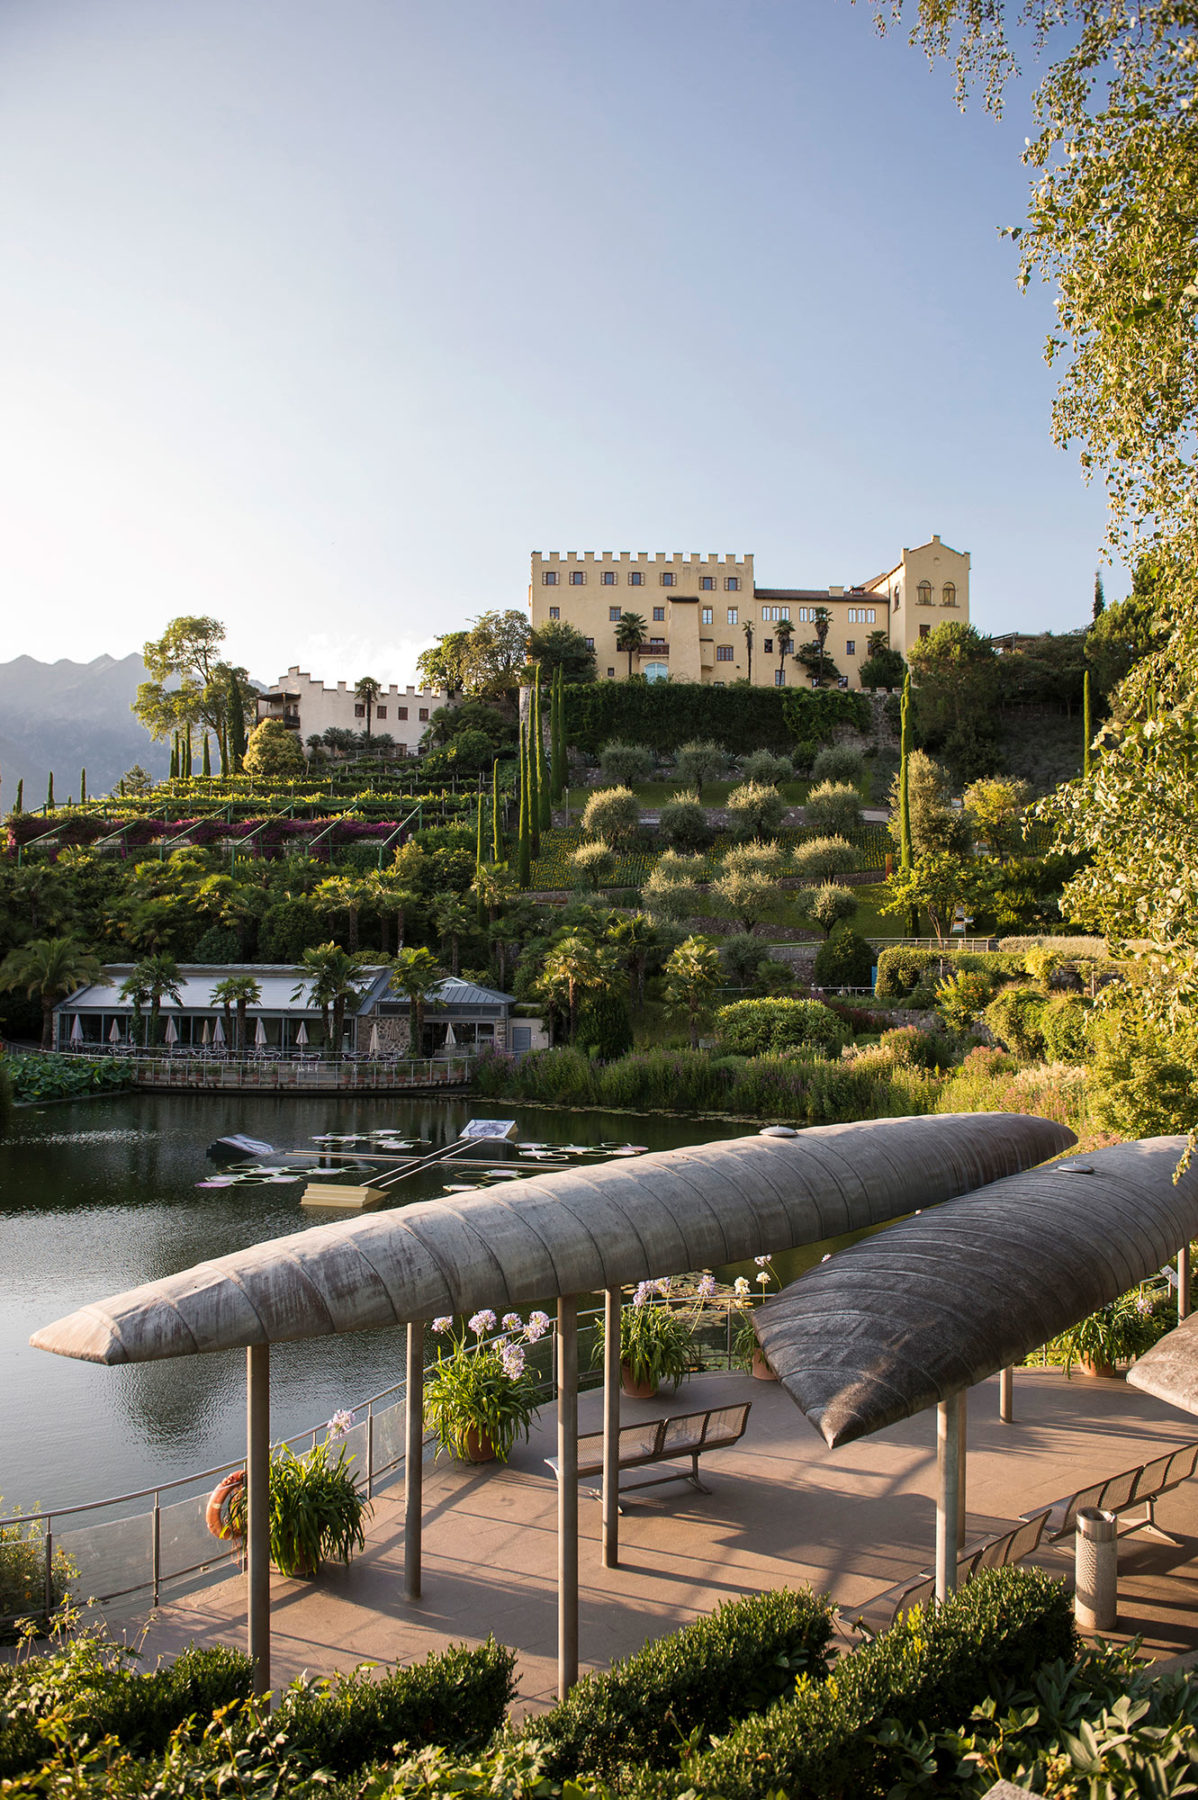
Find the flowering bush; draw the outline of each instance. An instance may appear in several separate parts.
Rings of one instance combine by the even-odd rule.
[[[762,1354],[752,1323],[751,1314],[754,1306],[762,1303],[771,1284],[777,1288],[781,1285],[769,1255],[760,1255],[754,1258],[757,1270],[754,1280],[760,1291],[755,1301],[752,1296],[752,1285],[746,1276],[737,1277],[734,1284],[734,1293],[740,1312],[733,1338],[733,1354],[738,1365],[744,1369],[752,1368],[755,1356]]]
[[[664,1381],[670,1381],[676,1389],[691,1366],[692,1321],[683,1311],[671,1305],[671,1282],[668,1278],[642,1282],[635,1288],[631,1303],[621,1308],[621,1360],[633,1385],[651,1385],[654,1390]],[[596,1366],[602,1365],[604,1348],[603,1322],[599,1320],[591,1357]]]
[[[546,1313],[533,1311],[525,1324],[518,1313],[505,1313],[501,1328],[492,1309],[481,1309],[455,1334],[452,1316],[441,1316],[433,1320],[433,1333],[448,1338],[454,1347],[447,1356],[438,1346],[437,1361],[425,1385],[426,1411],[438,1440],[438,1455],[443,1449],[466,1461],[490,1460],[482,1453],[488,1445],[498,1460],[507,1461],[519,1436],[528,1437],[531,1420],[541,1403],[536,1375],[526,1366],[527,1346],[538,1342],[551,1328]]]
[[[1048,1353],[1060,1359],[1068,1375],[1075,1361],[1081,1361],[1097,1368],[1113,1369],[1118,1363],[1143,1354],[1176,1324],[1176,1312],[1167,1287],[1155,1288],[1142,1286],[1123,1295],[1079,1321],[1049,1343]]]

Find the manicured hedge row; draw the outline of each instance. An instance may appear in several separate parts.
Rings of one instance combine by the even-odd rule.
[[[982,1571],[942,1608],[912,1613],[867,1646],[841,1658],[827,1682],[799,1681],[794,1698],[743,1721],[713,1748],[688,1762],[676,1777],[646,1771],[623,1790],[644,1800],[684,1794],[723,1800],[762,1800],[772,1792],[796,1800],[881,1800],[899,1780],[907,1754],[904,1747],[888,1743],[887,1726],[920,1727],[929,1734],[967,1722],[974,1707],[1007,1683],[1028,1684],[1043,1663],[1075,1657],[1077,1646],[1070,1599],[1062,1584],[1037,1569]]]
[[[554,1777],[610,1775],[623,1766],[667,1767],[678,1760],[682,1739],[698,1728],[704,1736],[724,1732],[732,1722],[771,1705],[802,1675],[817,1681],[825,1674],[833,1617],[827,1598],[805,1590],[771,1592],[727,1603],[714,1613],[614,1664],[609,1672],[586,1677],[550,1713],[529,1721],[520,1735],[540,1746],[546,1772]]]
[[[565,687],[565,724],[568,745],[595,756],[610,739],[645,745],[660,755],[672,755],[683,743],[695,739],[712,739],[741,755],[760,748],[793,752],[796,742],[812,751],[830,740],[837,726],[846,725],[868,732],[872,717],[870,701],[860,694],[831,690],[719,687],[698,683],[602,681]]]

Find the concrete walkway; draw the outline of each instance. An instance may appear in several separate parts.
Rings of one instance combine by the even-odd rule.
[[[901,1577],[931,1566],[934,1537],[934,1414],[926,1414],[844,1449],[829,1451],[779,1386],[735,1375],[710,1375],[687,1382],[676,1398],[624,1403],[625,1420],[749,1398],[754,1405],[744,1440],[700,1464],[710,1498],[681,1483],[633,1497],[622,1520],[621,1567],[608,1572],[599,1563],[599,1503],[582,1495],[580,1651],[582,1669],[599,1668],[743,1593],[808,1583],[829,1593],[848,1612]],[[553,1451],[551,1410],[507,1466],[470,1469],[443,1459],[426,1470],[424,1599],[412,1607],[403,1602],[402,1483],[376,1498],[365,1554],[308,1582],[273,1578],[273,1677],[276,1685],[303,1671],[321,1674],[369,1660],[388,1665],[416,1660],[449,1641],[479,1642],[490,1632],[519,1651],[522,1709],[546,1706],[554,1697],[556,1640],[555,1487],[542,1459]],[[1198,1423],[1116,1382],[1039,1370],[1016,1375],[1016,1424],[998,1422],[996,1380],[972,1390],[969,1399],[969,1540],[1027,1511],[1198,1435]],[[1167,1657],[1198,1647],[1198,1482],[1192,1482],[1159,1505],[1161,1523],[1184,1540],[1179,1549],[1141,1532],[1121,1542],[1121,1629],[1146,1635],[1146,1653]],[[163,1607],[149,1625],[144,1649],[150,1663],[192,1641],[244,1643],[244,1582],[236,1577]],[[581,1397],[582,1430],[600,1428],[601,1396]],[[1070,1570],[1071,1548],[1035,1559],[1060,1573]]]

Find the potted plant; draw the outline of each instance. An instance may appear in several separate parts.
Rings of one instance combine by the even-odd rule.
[[[733,1338],[733,1355],[740,1367],[749,1371],[756,1379],[775,1382],[778,1378],[770,1366],[758,1341],[752,1322],[752,1309],[765,1300],[767,1287],[780,1285],[769,1256],[761,1255],[754,1259],[758,1269],[755,1279],[761,1290],[755,1302],[752,1297],[751,1286],[746,1276],[738,1277],[734,1284],[734,1301],[740,1312]]]
[[[452,1316],[434,1319],[433,1332],[450,1339],[453,1347],[447,1355],[438,1347],[436,1364],[426,1379],[425,1410],[438,1441],[438,1455],[444,1450],[468,1463],[507,1461],[518,1437],[528,1438],[531,1421],[542,1402],[535,1374],[526,1367],[526,1345],[537,1342],[551,1327],[544,1312],[532,1312],[526,1325],[516,1313],[505,1314],[499,1336],[495,1312],[482,1308],[455,1334]]]
[[[621,1307],[621,1383],[623,1394],[636,1399],[654,1399],[663,1380],[671,1382],[676,1389],[691,1366],[692,1323],[670,1304],[670,1280],[664,1279],[639,1283],[629,1304]],[[604,1353],[603,1321],[599,1320],[592,1352],[593,1364],[601,1366]]]
[[[1172,1320],[1158,1316],[1158,1310],[1168,1306],[1168,1295],[1153,1295],[1142,1288],[1123,1295],[1082,1319],[1051,1341],[1050,1349],[1060,1354],[1068,1376],[1075,1361],[1088,1375],[1115,1379],[1119,1373],[1117,1365],[1141,1354],[1153,1345],[1171,1325]]]
[[[348,1564],[352,1553],[365,1547],[364,1518],[370,1505],[348,1466],[354,1460],[342,1445],[335,1461],[330,1458],[331,1447],[352,1423],[352,1414],[338,1413],[330,1424],[326,1441],[297,1456],[285,1444],[271,1455],[269,1480],[271,1560],[282,1575],[313,1578],[323,1561],[335,1559]],[[246,1492],[244,1484],[231,1495],[228,1521],[232,1534],[244,1540],[246,1527]]]

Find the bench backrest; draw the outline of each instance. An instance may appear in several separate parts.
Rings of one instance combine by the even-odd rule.
[[[1198,1464],[1198,1442],[1193,1442],[1176,1451],[1170,1461],[1170,1465],[1160,1491],[1175,1487],[1193,1475]]]
[[[752,1402],[729,1406],[620,1426],[618,1456],[620,1463],[651,1458],[664,1459],[698,1450],[725,1447],[738,1441],[744,1434]],[[589,1468],[602,1446],[603,1431],[579,1435],[579,1462]]]
[[[1141,1466],[1136,1466],[1108,1479],[1102,1490],[1101,1497],[1097,1504],[1100,1509],[1117,1512],[1129,1505],[1135,1493],[1142,1471]]]

